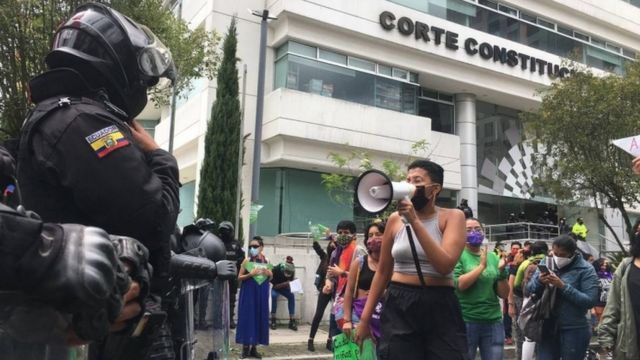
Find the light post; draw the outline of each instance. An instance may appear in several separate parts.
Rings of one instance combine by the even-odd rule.
[[[258,83],[257,88],[256,120],[255,121],[254,142],[252,172],[251,201],[251,206],[256,205],[259,200],[259,186],[260,174],[261,152],[262,130],[264,99],[266,51],[267,32],[268,20],[278,19],[274,17],[269,17],[269,10],[265,9],[260,12],[256,10],[250,11],[252,15],[257,16],[261,18],[260,46],[259,51]],[[257,220],[252,223],[250,221],[249,234],[249,238],[247,242],[247,246],[256,234]]]

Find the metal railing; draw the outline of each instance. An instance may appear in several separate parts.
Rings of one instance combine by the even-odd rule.
[[[556,225],[541,224],[528,222],[518,222],[514,223],[485,225],[485,235],[489,241],[495,242],[514,241],[539,240],[549,240],[559,235],[559,227]]]

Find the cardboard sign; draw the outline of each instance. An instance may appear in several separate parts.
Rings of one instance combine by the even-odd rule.
[[[635,136],[614,140],[611,143],[630,154],[635,157],[640,156],[640,135]]]

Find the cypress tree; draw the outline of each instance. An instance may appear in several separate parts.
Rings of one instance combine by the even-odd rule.
[[[238,175],[238,163],[240,120],[241,113],[240,109],[236,51],[237,47],[236,20],[234,16],[231,22],[223,44],[223,58],[217,74],[217,84],[216,99],[213,106],[205,137],[205,153],[200,175],[197,218],[209,218],[219,223],[225,220],[233,222],[235,218]]]

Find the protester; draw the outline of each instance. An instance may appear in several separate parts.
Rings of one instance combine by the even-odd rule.
[[[468,359],[465,326],[458,300],[454,293],[453,270],[465,245],[465,230],[464,215],[459,209],[446,209],[435,206],[436,197],[442,189],[444,170],[439,164],[426,160],[415,160],[408,168],[407,181],[417,187],[416,192],[410,201],[405,199],[398,202],[398,210],[389,217],[382,240],[380,260],[360,322],[356,329],[356,341],[360,343],[371,336],[372,316],[385,288],[387,292],[381,320],[381,338],[378,344],[378,358],[383,359],[401,359],[405,360],[437,358],[442,359]],[[410,238],[415,246],[416,257],[413,253]]]
[[[514,265],[514,260],[520,250],[522,246],[520,242],[516,241],[511,242],[509,254],[506,257],[506,263],[507,261],[506,269],[509,276],[508,281],[509,289],[510,293],[512,284],[510,281],[510,276],[513,272],[514,276],[517,269],[518,265]],[[504,338],[505,345],[513,345],[513,339],[512,318],[509,314],[509,308],[507,298],[502,303],[503,322],[505,333],[505,340]]]
[[[481,360],[502,360],[505,334],[499,297],[504,299],[508,297],[509,291],[507,279],[508,273],[505,268],[507,261],[492,252],[488,252],[486,246],[482,246],[484,238],[484,231],[479,221],[474,218],[466,218],[467,244],[454,270],[454,282],[456,286],[456,294],[460,302],[463,318],[466,324],[469,359],[475,359],[479,347]]]
[[[318,296],[315,313],[312,322],[307,347],[308,351],[315,352],[314,338],[325,311],[326,307],[331,301],[331,293],[324,293],[322,290],[324,286],[325,282],[329,259],[336,247],[335,241],[329,232],[326,239],[329,241],[325,252],[317,241],[313,241],[313,247],[320,259],[320,263],[316,271],[316,280],[314,284],[318,292]],[[328,347],[331,343],[330,334],[327,340]]]
[[[602,258],[592,262],[598,276],[599,282],[598,300],[595,306],[592,310],[592,313],[595,317],[595,325],[599,324],[605,307],[607,302],[607,299],[613,278],[613,269],[611,265],[607,259]]]
[[[509,300],[510,314],[513,314],[513,323],[517,324],[522,308],[525,296],[523,289],[526,286],[525,275],[528,269],[532,269],[528,265],[536,265],[548,254],[548,247],[545,241],[537,241],[534,243],[525,244],[525,248],[522,253],[523,259],[515,274]],[[516,357],[519,359],[530,359],[528,354],[532,354],[535,347],[535,342],[525,338],[520,327],[515,325],[516,345]],[[527,245],[532,255],[525,259],[525,253]],[[526,349],[527,355],[523,354]]]
[[[624,259],[615,272],[606,304],[597,332],[602,355],[608,355],[612,353],[614,360],[633,360],[640,359],[640,339],[638,332],[640,328],[640,243],[639,219],[634,226],[634,235],[630,241],[629,257]],[[639,164],[634,159],[634,164]]]
[[[368,255],[359,258],[351,264],[344,301],[344,311],[342,331],[350,337],[352,328],[358,325],[376,270],[377,270],[384,227],[383,224],[374,224],[368,226],[365,233],[365,243]],[[372,334],[375,341],[379,340],[380,334],[380,314],[382,310],[382,302],[378,303],[371,321]]]
[[[526,286],[528,291],[540,295],[546,286],[552,286],[556,288],[556,296],[551,316],[544,321],[542,331],[544,335],[537,348],[537,360],[561,359],[566,360],[583,360],[591,338],[591,328],[586,317],[587,311],[596,304],[598,292],[598,279],[594,268],[577,251],[576,241],[568,235],[563,235],[554,239],[552,247],[553,255],[553,261],[546,261],[553,266],[544,273],[538,268]]]
[[[367,253],[357,245],[356,227],[354,222],[349,220],[343,220],[338,223],[336,230],[337,234],[336,239],[337,249],[332,253],[327,271],[327,278],[322,292],[332,294],[334,305],[330,319],[330,331],[329,333],[331,338],[341,333],[340,327],[338,326],[337,321],[342,321],[342,318],[337,318],[335,312],[340,309],[344,299],[344,294],[350,267],[353,260]],[[327,349],[333,350],[332,344],[329,340],[327,344]]]
[[[509,286],[509,294],[506,303],[507,307],[507,311],[504,318],[509,318],[510,330],[508,333],[505,320],[505,345],[513,345],[513,335],[518,332],[513,328],[517,326],[516,319],[517,321],[516,307],[514,301],[514,283],[518,268],[524,260],[523,249],[516,249],[517,253],[513,256],[513,260],[508,264],[509,278],[508,282]]]
[[[279,295],[285,297],[288,303],[289,321],[288,328],[294,331],[297,331],[297,322],[295,318],[295,296],[291,291],[290,284],[295,278],[295,265],[294,265],[292,256],[286,256],[286,262],[278,264],[273,270],[273,276],[271,280],[272,285],[271,296],[271,329],[273,330],[277,329],[276,317],[278,297]]]
[[[249,257],[243,261],[238,277],[239,282],[241,282],[240,293],[238,303],[238,320],[236,332],[236,342],[243,345],[241,359],[250,357],[261,358],[261,354],[257,353],[256,344],[269,345],[269,280],[274,275],[269,268],[269,261],[263,254],[263,239],[259,236],[254,236],[249,245]]]

